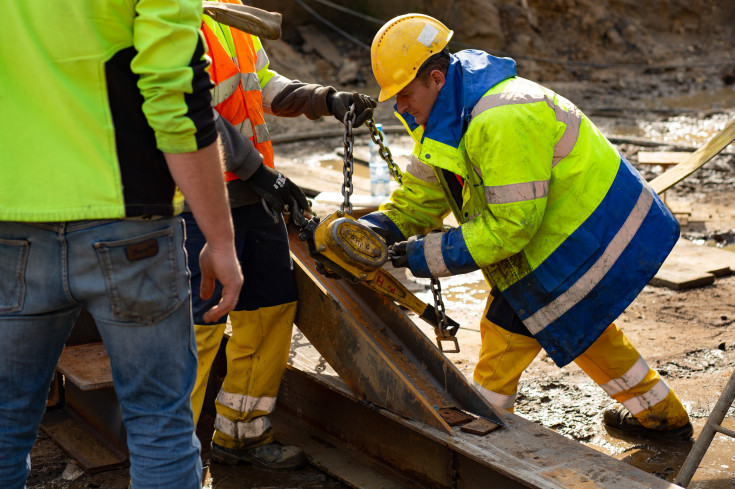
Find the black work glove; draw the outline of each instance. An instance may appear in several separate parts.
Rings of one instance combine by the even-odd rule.
[[[273,210],[279,213],[283,212],[291,203],[293,199],[300,208],[306,210],[310,208],[307,198],[301,189],[278,171],[263,164],[255,172],[247,181],[256,193],[270,205]]]
[[[330,111],[339,122],[344,122],[344,116],[349,110],[351,105],[355,105],[355,119],[352,127],[358,127],[373,116],[373,110],[377,105],[377,101],[366,95],[355,92],[351,93],[342,91],[331,94],[331,99],[326,100]]]
[[[391,261],[392,265],[396,268],[408,267],[409,262],[408,258],[407,249],[408,241],[402,241],[391,245],[388,249],[388,256]]]

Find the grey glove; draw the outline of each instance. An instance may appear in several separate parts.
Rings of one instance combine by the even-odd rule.
[[[408,267],[409,263],[408,262],[407,247],[408,241],[402,241],[391,245],[388,249],[388,256],[391,261],[393,266],[396,268]]]
[[[344,116],[349,110],[351,105],[355,105],[355,119],[352,127],[358,127],[373,116],[373,110],[377,105],[377,101],[369,96],[355,92],[351,93],[347,92],[337,92],[332,94],[328,95],[327,104],[332,115],[341,122],[344,122]]]
[[[310,208],[307,198],[301,189],[278,171],[263,164],[246,182],[252,186],[253,190],[271,206],[273,210],[279,213],[283,212],[287,206],[291,205],[292,199],[297,203],[300,208],[308,210]]]

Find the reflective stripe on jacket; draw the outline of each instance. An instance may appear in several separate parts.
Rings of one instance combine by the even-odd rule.
[[[417,143],[403,185],[380,210],[408,237],[440,226],[444,216],[450,209],[461,224],[456,230],[428,236],[408,251],[411,269],[423,276],[445,276],[482,268],[488,283],[501,291],[520,318],[558,365],[566,365],[588,348],[620,313],[629,305],[656,272],[678,238],[678,222],[632,166],[614,148],[587,117],[566,99],[535,83],[516,77],[510,62],[479,51],[463,51],[452,56],[446,82],[434,106],[425,129],[417,127],[410,115],[404,113],[403,120]],[[465,182],[452,198],[452,186],[457,187],[455,174]]]
[[[262,85],[266,84],[268,80],[259,80],[259,71],[268,72],[268,59],[257,37],[215,22],[205,16],[202,29],[209,48],[212,61],[209,71],[215,85],[212,104],[219,115],[225,118],[244,136],[250,139],[256,148],[263,156],[263,163],[274,168],[274,158],[271,138],[264,117]],[[226,180],[230,181],[240,179],[235,173],[226,172]],[[240,3],[235,0],[220,0],[224,3]]]

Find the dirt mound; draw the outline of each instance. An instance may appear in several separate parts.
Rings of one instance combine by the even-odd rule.
[[[484,49],[496,55],[512,57],[518,62],[518,75],[543,83],[574,102],[584,111],[603,106],[627,109],[681,109],[679,101],[665,107],[660,99],[680,94],[719,90],[735,84],[735,3],[715,0],[655,0],[644,2],[633,0],[416,0],[376,0],[365,4],[343,0],[253,0],[252,5],[283,13],[283,36],[281,40],[265,43],[272,68],[290,78],[330,85],[346,90],[359,90],[374,96],[380,91],[371,72],[369,46],[375,33],[386,19],[412,11],[427,13],[445,22],[455,33],[449,49],[454,52],[468,48]],[[315,129],[313,122],[298,118],[289,121],[269,120],[272,133]],[[392,124],[392,100],[379,106],[376,119]],[[696,107],[699,112],[732,106]]]
[[[435,16],[455,31],[453,50],[472,47],[509,54],[520,61],[529,77],[543,79],[573,79],[576,71],[595,67],[583,63],[604,65],[621,63],[646,65],[667,64],[735,63],[735,3],[715,0],[655,0],[643,2],[635,0],[454,0],[448,2],[433,0],[377,0],[367,3],[358,3],[345,0],[326,1],[322,0],[257,0],[251,3],[259,7],[282,12],[284,16],[284,40],[295,45],[303,41],[296,31],[296,26],[310,23],[327,33],[333,33],[348,42],[343,46],[346,55],[360,55],[366,49],[338,34],[328,23],[350,35],[365,45],[369,45],[382,20],[413,11]]]

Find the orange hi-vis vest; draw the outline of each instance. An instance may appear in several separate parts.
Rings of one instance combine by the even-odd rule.
[[[219,29],[228,29],[237,55],[232,57],[222,45],[223,41],[203,22],[202,28],[212,62],[209,68],[210,75],[215,86],[212,103],[216,111],[238,129],[240,133],[251,140],[256,148],[263,156],[264,164],[274,168],[274,156],[270,136],[265,122],[261,87],[256,70],[257,55],[251,35],[221,24],[216,24]],[[237,180],[238,176],[230,172],[225,172],[225,181]],[[234,1],[227,3],[238,3]]]

